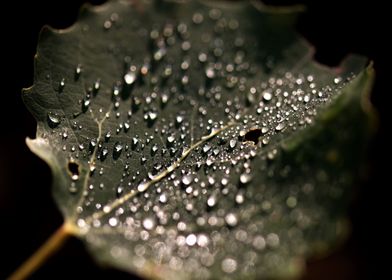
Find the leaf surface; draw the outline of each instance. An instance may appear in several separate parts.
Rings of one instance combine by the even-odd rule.
[[[373,78],[372,67],[365,68],[366,58],[350,56],[339,68],[329,69],[313,61],[311,47],[294,32],[293,25],[298,11],[276,10],[247,3],[217,3],[213,5],[194,1],[183,3],[141,1],[137,2],[114,1],[98,7],[84,7],[76,24],[66,30],[54,30],[46,26],[41,32],[36,59],[34,85],[23,92],[23,99],[38,122],[37,139],[27,141],[30,149],[50,164],[54,178],[54,197],[67,222],[75,226],[75,234],[84,241],[94,257],[101,262],[148,277],[169,279],[291,277],[302,271],[304,259],[334,246],[345,233],[344,215],[358,170],[369,121],[366,100]]]

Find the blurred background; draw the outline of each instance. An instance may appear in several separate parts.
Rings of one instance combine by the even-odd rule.
[[[25,144],[25,136],[35,137],[36,123],[23,104],[20,93],[22,88],[33,84],[33,62],[39,30],[45,23],[57,28],[66,28],[76,20],[79,8],[84,1],[62,0],[50,1],[36,0],[34,1],[14,1],[2,4],[2,38],[1,45],[3,49],[1,60],[5,64],[1,87],[1,106],[0,173],[0,279],[4,279],[38,248],[62,223],[62,218],[51,197],[51,177],[49,168],[37,157],[30,152]],[[282,5],[299,3],[307,5],[307,12],[303,14],[298,23],[298,31],[317,48],[315,59],[330,66],[335,66],[349,53],[363,54],[373,60],[377,75],[372,100],[380,115],[380,126],[376,136],[370,146],[368,156],[368,173],[362,185],[357,186],[349,216],[353,224],[351,237],[341,248],[325,259],[309,261],[307,274],[302,279],[378,279],[377,274],[381,272],[383,259],[379,253],[389,238],[385,227],[380,222],[383,213],[381,198],[387,196],[387,189],[390,185],[387,180],[388,166],[384,162],[390,158],[390,153],[387,149],[387,100],[390,94],[387,89],[386,65],[388,56],[386,48],[388,38],[387,9],[375,1],[357,1],[321,0],[275,1],[271,0],[264,3]],[[33,275],[32,279],[65,279],[82,275],[93,277],[117,279],[134,279],[128,274],[115,270],[98,267],[87,253],[82,243],[76,239],[72,239],[39,270]],[[94,4],[101,4],[104,0],[90,0]]]

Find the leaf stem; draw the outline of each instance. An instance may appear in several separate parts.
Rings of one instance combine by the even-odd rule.
[[[51,256],[58,250],[60,249],[67,239],[75,233],[75,226],[69,223],[65,222],[56,232],[52,234],[46,242],[28,259],[7,279],[10,280],[18,280],[25,279],[30,276]]]

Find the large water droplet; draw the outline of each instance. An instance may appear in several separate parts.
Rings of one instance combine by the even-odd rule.
[[[54,114],[50,112],[47,114],[48,124],[51,128],[55,128],[56,127],[61,123],[61,118],[56,114]]]

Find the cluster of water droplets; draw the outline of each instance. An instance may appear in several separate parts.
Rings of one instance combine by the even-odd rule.
[[[331,86],[320,85],[313,73],[294,73],[288,70],[271,75],[266,74],[268,65],[260,65],[252,51],[262,48],[236,17],[227,16],[219,9],[202,9],[181,20],[167,20],[157,16],[156,21],[148,27],[137,12],[131,12],[133,20],[122,18],[120,13],[111,13],[103,22],[101,37],[129,27],[130,40],[125,39],[116,49],[109,41],[107,57],[121,54],[121,71],[110,79],[99,75],[85,80],[86,70],[82,61],[74,65],[72,80],[61,78],[58,83],[58,96],[66,95],[74,84],[83,83],[84,91],[68,116],[58,111],[47,111],[47,122],[51,132],[56,138],[69,163],[67,167],[70,178],[69,193],[75,197],[77,209],[77,226],[91,232],[91,243],[108,244],[112,257],[121,259],[132,255],[130,266],[140,269],[149,262],[166,265],[173,270],[191,272],[200,278],[211,277],[211,271],[218,270],[225,274],[254,275],[264,269],[285,263],[289,248],[302,239],[301,230],[311,223],[312,214],[297,209],[297,194],[305,195],[312,192],[312,185],[296,186],[278,196],[261,182],[253,184],[258,175],[268,173],[268,165],[279,153],[278,141],[312,123],[317,113],[317,107],[328,102],[343,82],[340,77],[331,78]],[[276,226],[277,220],[292,219],[299,223],[287,232],[283,232]],[[134,41],[138,40],[142,52],[132,51]],[[294,240],[281,246],[281,238]],[[265,266],[258,268],[261,259],[265,262]],[[253,159],[259,159],[256,166]]]

